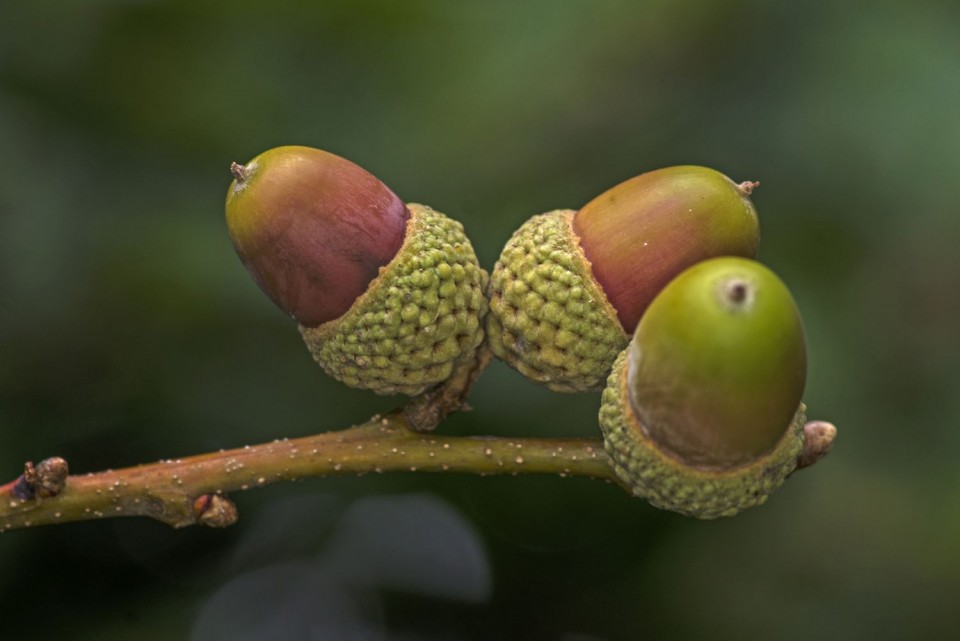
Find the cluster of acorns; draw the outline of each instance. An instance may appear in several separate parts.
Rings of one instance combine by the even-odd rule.
[[[806,355],[801,321],[789,291],[771,271],[752,260],[760,237],[756,212],[748,196],[757,183],[736,183],[711,168],[683,166],[648,172],[615,186],[577,211],[559,210],[532,217],[513,234],[488,278],[460,224],[424,205],[406,204],[372,174],[339,156],[311,148],[290,146],[268,150],[245,165],[235,164],[226,203],[228,229],[240,258],[263,291],[298,322],[309,351],[327,373],[347,384],[385,394],[417,394],[448,379],[455,367],[472,360],[485,339],[493,353],[532,380],[562,392],[604,389],[599,423],[616,473],[634,492],[660,507],[703,518],[730,515],[763,502],[794,469],[803,444]]]

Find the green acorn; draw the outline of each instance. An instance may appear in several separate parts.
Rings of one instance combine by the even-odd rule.
[[[244,165],[235,164],[226,202],[226,217],[230,236],[244,265],[267,296],[297,321],[310,352],[327,373],[350,386],[370,389],[381,394],[402,393],[414,395],[447,379],[455,366],[472,358],[483,337],[481,321],[487,307],[483,292],[488,282],[461,224],[423,205],[406,204],[373,175],[339,156],[308,147],[288,146],[268,150]]]
[[[705,519],[731,515],[764,502],[795,468],[803,448],[804,408],[801,401],[806,375],[806,352],[801,320],[789,291],[772,271],[751,260],[725,256],[702,262],[681,273],[658,295],[640,321],[629,347],[619,356],[601,398],[600,423],[617,475],[637,494],[656,506]]]
[[[694,166],[680,166],[651,171],[626,181],[605,192],[578,211],[559,210],[533,217],[517,230],[504,249],[491,276],[488,334],[492,352],[529,378],[562,393],[601,389],[617,355],[625,346],[641,315],[659,291],[686,267],[708,258],[725,255],[753,257],[760,238],[756,212],[748,196],[757,183],[735,183],[716,170]]]

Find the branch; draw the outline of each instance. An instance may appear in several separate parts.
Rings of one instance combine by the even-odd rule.
[[[482,475],[539,473],[594,478],[619,484],[600,439],[566,438],[444,437],[428,433],[451,413],[464,408],[467,392],[491,358],[483,348],[474,361],[460,368],[445,384],[410,400],[404,407],[348,429],[154,463],[83,475],[67,475],[66,461],[55,456],[34,466],[29,462],[20,478],[0,487],[0,532],[35,526],[125,516],[148,516],[174,527],[198,524],[223,528],[237,521],[237,509],[226,494],[281,482],[316,477],[401,471],[462,472]],[[836,431],[829,423],[813,422],[806,424],[805,449],[799,460],[801,466],[809,465],[828,452]]]
[[[222,528],[236,522],[237,510],[226,494],[285,481],[324,476],[407,471],[466,472],[480,475],[538,473],[591,477],[617,482],[600,439],[560,439],[477,437],[440,437],[427,434],[451,413],[465,408],[466,395],[492,357],[484,345],[473,360],[459,367],[447,382],[416,397],[392,413],[345,430],[239,448],[105,472],[67,476],[66,462],[57,456],[35,465],[28,463],[22,477],[0,487],[0,531],[57,523],[125,516],[148,516],[175,527],[199,524]]]
[[[235,510],[224,496],[229,492],[266,486],[273,483],[315,477],[399,471],[467,472],[481,475],[539,473],[616,480],[600,439],[558,439],[483,437],[442,437],[415,432],[399,412],[341,431],[279,441],[94,474],[68,476],[65,489],[55,497],[19,499],[13,491],[16,481],[0,488],[0,531],[49,524],[123,516],[149,516],[177,528],[198,523],[224,527],[236,519]]]

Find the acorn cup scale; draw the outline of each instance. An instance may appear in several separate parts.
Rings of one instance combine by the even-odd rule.
[[[367,388],[382,394],[399,393],[414,395],[449,378],[455,366],[472,358],[483,339],[481,320],[488,307],[483,293],[488,277],[480,267],[460,224],[423,205],[409,204],[411,214],[406,241],[398,253],[350,310],[340,318],[315,327],[300,326],[300,331],[315,360],[331,375],[353,387]]]
[[[758,220],[749,196],[757,182],[735,183],[720,172],[704,167],[680,166],[648,172],[615,186],[577,211],[558,210],[530,218],[508,241],[491,275],[488,333],[492,352],[526,376],[557,391],[572,392],[601,389],[618,353],[625,347],[641,315],[657,293],[677,274],[696,262],[721,255],[754,256],[759,239]]]
[[[310,148],[289,146],[268,150],[245,165],[233,165],[235,179],[228,192],[226,207],[228,227],[238,255],[264,293],[300,324],[300,332],[311,354],[327,373],[348,385],[384,394],[400,393],[415,395],[447,379],[456,366],[472,359],[483,338],[482,319],[487,307],[483,292],[488,282],[461,224],[424,205],[405,204],[380,181],[360,167],[336,155]]]
[[[617,359],[602,398],[600,424],[616,473],[635,493],[659,507],[703,518],[732,515],[763,502],[796,467],[803,445],[804,408],[801,401],[806,375],[806,355],[802,325],[790,292],[772,272],[755,261],[726,257],[705,261],[686,270],[664,288],[641,319],[631,343]]]
[[[573,210],[559,210],[531,218],[513,236],[503,251],[490,278],[490,312],[487,317],[487,332],[491,351],[530,379],[545,384],[555,391],[574,392],[592,388],[605,377],[612,362],[625,345],[627,336],[616,320],[616,313],[590,272],[589,265],[572,233]]]

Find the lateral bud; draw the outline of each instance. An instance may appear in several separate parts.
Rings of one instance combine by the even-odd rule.
[[[25,463],[24,472],[13,484],[11,492],[17,499],[25,501],[35,498],[49,498],[60,494],[66,486],[69,470],[66,460],[60,457],[51,457],[35,465],[29,461]]]
[[[199,524],[210,528],[224,528],[234,524],[238,519],[238,511],[235,504],[223,494],[216,493],[202,495],[196,498],[193,505],[193,512]]]

